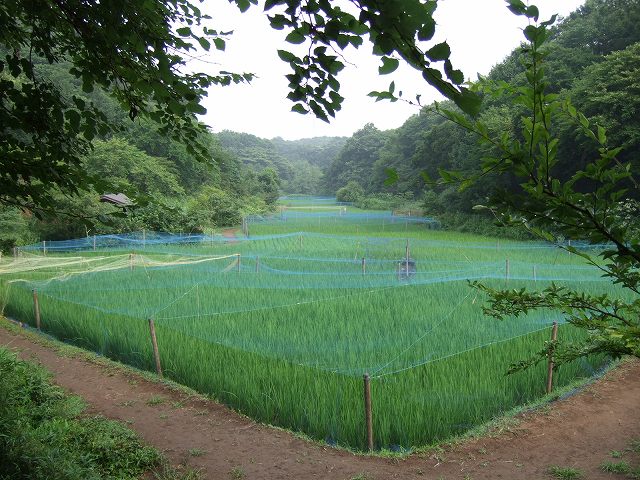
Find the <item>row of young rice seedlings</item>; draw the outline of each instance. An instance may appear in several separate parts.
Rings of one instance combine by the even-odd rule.
[[[203,270],[183,268],[104,272],[91,279],[81,276],[42,285],[41,309],[46,330],[59,337],[143,368],[151,368],[152,363],[146,316],[157,317],[159,343],[165,371],[176,380],[213,395],[255,418],[305,432],[313,436],[357,448],[363,448],[361,376],[365,371],[373,374],[374,420],[377,446],[418,445],[456,433],[503,410],[541,393],[545,382],[541,368],[507,378],[503,376],[507,364],[540,349],[548,330],[520,339],[477,348],[545,327],[552,320],[544,316],[521,321],[497,322],[480,317],[477,299],[464,282],[417,286],[402,286],[371,291],[356,289],[349,295],[331,288],[331,278],[323,290],[291,289],[291,282],[255,283],[262,275],[233,275],[208,272],[211,278],[233,278],[233,287],[201,278]],[[18,318],[33,318],[29,284],[15,284],[7,310]],[[560,384],[590,370],[583,365],[563,368]]]
[[[339,263],[339,268],[345,273],[357,274],[362,272],[361,263],[364,257],[368,273],[395,271],[395,263],[402,260],[406,254],[406,238],[394,238],[358,237],[323,235],[305,232],[283,237],[276,237],[210,244],[204,242],[185,246],[167,245],[149,245],[147,249],[134,253],[138,259],[140,255],[152,255],[157,252],[191,256],[240,254],[241,271],[254,271],[262,267],[301,273],[326,270],[335,271],[335,266],[326,260],[332,260]],[[436,269],[446,269],[450,266],[464,270],[476,270],[479,264],[490,266],[493,272],[514,277],[528,277],[553,278],[553,272],[545,274],[544,268],[564,265],[575,266],[577,270],[588,270],[582,259],[563,250],[548,244],[533,244],[526,242],[510,242],[498,241],[491,243],[481,237],[464,235],[459,237],[457,242],[451,243],[452,236],[440,237],[438,231],[419,239],[409,238],[409,256],[418,262],[418,272],[426,272]],[[573,278],[569,271],[564,277]]]

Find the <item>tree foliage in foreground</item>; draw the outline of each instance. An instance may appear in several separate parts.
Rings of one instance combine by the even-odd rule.
[[[594,125],[567,100],[562,100],[555,94],[549,92],[545,72],[546,44],[553,21],[537,23],[538,17],[519,0],[509,0],[510,10],[535,22],[523,29],[527,42],[525,48],[526,87],[515,87],[504,82],[481,85],[487,95],[507,95],[513,102],[525,107],[526,115],[522,117],[519,135],[492,136],[486,125],[479,121],[472,121],[457,112],[441,110],[450,119],[479,136],[481,142],[490,146],[499,153],[483,158],[480,172],[473,178],[463,179],[457,172],[442,172],[446,181],[461,181],[462,188],[492,172],[516,177],[520,188],[515,191],[503,189],[493,194],[487,207],[507,224],[520,224],[541,238],[553,241],[559,236],[585,241],[594,246],[605,245],[596,254],[566,246],[568,252],[582,257],[621,289],[621,295],[614,298],[608,295],[589,295],[554,284],[540,291],[495,289],[480,282],[471,282],[474,287],[486,293],[490,297],[484,312],[499,319],[512,315],[522,315],[534,309],[547,308],[561,312],[568,322],[587,331],[588,337],[579,344],[552,343],[536,357],[516,365],[513,369],[524,368],[544,358],[550,349],[554,351],[558,364],[598,352],[617,357],[624,355],[640,356],[640,236],[638,232],[638,217],[627,213],[637,207],[638,185],[637,181],[638,169],[637,159],[624,161],[620,159],[621,148],[609,145],[605,127]],[[554,134],[554,125],[561,120],[570,122],[588,139],[596,145],[584,167],[572,170],[562,163],[567,160],[558,155],[559,140]],[[559,177],[556,172],[569,170],[571,175]]]
[[[116,97],[132,119],[145,117],[157,123],[162,134],[184,143],[188,153],[204,161],[210,160],[207,147],[201,140],[206,127],[197,121],[196,115],[206,113],[201,104],[207,88],[251,80],[253,76],[220,70],[217,74],[189,73],[186,62],[197,51],[224,50],[229,34],[210,27],[211,19],[190,0],[129,1],[31,0],[7,0],[0,3],[0,156],[0,203],[49,210],[56,190],[73,194],[93,184],[99,191],[107,188],[104,179],[88,175],[80,159],[91,150],[94,137],[106,135],[113,126],[99,107],[79,95],[66,96],[56,84],[38,75],[34,65],[37,61],[52,64],[69,63],[70,73],[80,80],[85,93],[99,87]],[[419,70],[427,81],[469,113],[477,112],[480,98],[462,85],[465,77],[451,65],[449,45],[442,43],[426,48],[422,42],[431,40],[435,32],[434,12],[437,1],[403,0],[364,0],[347,2],[349,14],[338,1],[265,0],[264,9],[270,12],[269,21],[273,27],[287,31],[286,40],[292,44],[305,44],[305,53],[298,55],[285,50],[278,50],[280,58],[291,65],[293,71],[288,77],[293,110],[302,113],[310,112],[325,120],[339,110],[342,102],[338,75],[344,66],[340,52],[346,48],[362,46],[365,37],[371,41],[374,53],[382,58],[381,74],[391,73],[402,60]],[[243,12],[259,0],[233,0]],[[437,68],[441,64],[444,75]]]
[[[186,0],[108,2],[67,0],[8,0],[0,4],[0,49],[4,54],[0,61],[0,123],[3,127],[0,136],[0,202],[49,209],[55,187],[70,194],[90,185],[104,185],[104,180],[87,174],[81,159],[90,151],[92,140],[99,135],[105,135],[112,127],[103,111],[80,95],[65,96],[57,84],[38,75],[34,63],[43,61],[52,64],[68,62],[71,74],[81,80],[83,92],[89,92],[98,87],[116,96],[132,120],[140,116],[147,117],[158,123],[163,134],[185,143],[188,152],[202,159],[208,158],[206,148],[198,139],[204,128],[194,116],[206,112],[201,103],[208,87],[248,80],[252,77],[222,71],[215,75],[184,73],[185,57],[197,48],[224,48],[224,33],[210,29],[204,24],[207,19],[196,6]]]

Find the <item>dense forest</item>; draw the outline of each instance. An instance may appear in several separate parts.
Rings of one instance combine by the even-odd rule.
[[[341,190],[341,195],[365,204],[375,198],[391,198],[400,194],[422,199],[425,213],[438,216],[451,227],[479,227],[487,222],[473,220],[472,207],[482,202],[495,187],[514,188],[509,177],[488,175],[461,193],[456,186],[425,186],[423,172],[431,179],[437,178],[440,169],[471,173],[478,170],[482,156],[488,152],[478,142],[476,137],[438,114],[432,106],[427,106],[396,130],[383,132],[369,123],[350,138],[325,173],[323,186],[327,193]],[[640,3],[636,0],[588,0],[585,5],[558,23],[554,30],[545,64],[549,90],[571,100],[574,106],[593,122],[606,128],[610,144],[624,147],[620,159],[638,161],[640,150],[640,79]],[[576,127],[568,122],[554,126],[560,140],[558,173],[574,171],[598,153],[595,144],[578,134]],[[522,107],[506,98],[499,99],[486,95],[480,118],[494,130],[518,138]],[[497,86],[502,82],[525,85],[522,48],[517,48],[480,82],[488,87]],[[385,185],[387,167],[398,171],[399,180],[391,185]],[[455,109],[450,102],[444,102],[443,107]]]
[[[43,239],[54,240],[106,233],[147,230],[181,232],[200,232],[240,223],[243,216],[272,210],[281,192],[314,193],[318,191],[323,167],[336,156],[346,138],[323,138],[288,141],[278,138],[271,141],[243,133],[225,132],[218,134],[208,132],[202,142],[207,145],[210,163],[199,162],[179,143],[158,132],[155,123],[138,119],[132,122],[114,98],[101,89],[83,93],[81,80],[70,74],[68,64],[50,64],[42,62],[36,65],[37,75],[58,85],[68,99],[75,95],[105,113],[112,127],[111,131],[94,140],[93,147],[84,159],[84,167],[89,175],[98,179],[108,179],[113,192],[95,189],[72,196],[57,193],[51,209],[54,214],[28,211],[0,204],[0,251],[9,252],[14,245],[32,243]],[[135,205],[123,211],[100,201],[100,194],[122,192],[135,200]]]
[[[116,100],[104,91],[83,92],[82,81],[69,73],[69,65],[43,63],[36,65],[37,74],[55,83],[71,96],[75,95],[103,110],[114,128],[95,140],[84,161],[89,175],[110,179],[115,189],[136,198],[137,205],[124,213],[99,202],[99,190],[72,196],[58,195],[54,208],[59,214],[52,217],[35,215],[9,206],[0,206],[0,247],[5,251],[18,244],[118,231],[143,230],[195,232],[238,223],[243,215],[271,210],[280,193],[330,194],[368,208],[396,208],[403,204],[420,205],[426,214],[440,217],[444,224],[454,228],[482,230],[489,223],[472,211],[473,206],[483,201],[495,187],[516,188],[509,176],[487,176],[461,193],[456,187],[425,184],[424,177],[437,178],[441,169],[474,173],[486,151],[475,136],[442,117],[432,106],[424,107],[397,130],[381,131],[369,122],[350,137],[326,137],[289,141],[280,138],[262,139],[249,134],[226,131],[205,135],[211,163],[198,163],[182,145],[159,133],[153,124],[138,120],[131,122]],[[585,5],[556,25],[545,62],[550,91],[571,99],[574,105],[595,123],[606,127],[610,144],[624,147],[621,159],[637,161],[640,145],[640,0],[587,0]],[[554,126],[560,139],[558,173],[575,171],[591,156],[595,146],[578,134],[570,122]],[[486,95],[480,117],[492,130],[517,137],[522,107],[508,99]],[[499,88],[501,82],[525,84],[522,48],[517,48],[478,83],[480,89]],[[389,185],[387,181],[389,167],[398,173],[398,181]],[[453,104],[444,101],[443,106],[453,109]]]

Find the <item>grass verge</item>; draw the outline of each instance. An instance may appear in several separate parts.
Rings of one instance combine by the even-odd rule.
[[[66,395],[62,390],[49,382],[49,373],[39,366],[20,360],[5,348],[0,348],[0,412],[0,456],[0,479],[52,479],[86,480],[93,479],[135,479],[161,463],[162,458],[156,450],[142,444],[134,433],[119,423],[98,416],[92,417],[81,416],[85,405],[79,397]]]

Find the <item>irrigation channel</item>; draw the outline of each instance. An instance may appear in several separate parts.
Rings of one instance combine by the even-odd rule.
[[[500,240],[438,230],[434,220],[388,212],[364,212],[328,201],[307,204],[308,209],[283,208],[273,216],[247,219],[238,235],[186,235],[149,232],[93,237],[21,247],[15,256],[0,260],[0,306],[5,314],[64,340],[143,369],[161,369],[164,375],[210,395],[258,420],[305,433],[314,438],[356,449],[379,448],[405,449],[447,438],[465,431],[503,411],[545,394],[548,367],[544,363],[518,374],[505,376],[508,365],[544,348],[554,321],[559,323],[559,338],[576,339],[581,335],[554,311],[537,312],[521,318],[498,321],[482,315],[483,298],[467,284],[473,278],[495,286],[541,288],[553,281],[591,293],[618,293],[596,268],[585,265],[583,260],[552,244]],[[596,358],[562,366],[552,380],[560,386],[592,374],[604,361]],[[367,436],[363,376],[369,376],[371,436]],[[148,325],[154,324],[158,361],[157,365]],[[303,206],[299,198],[290,206]]]

